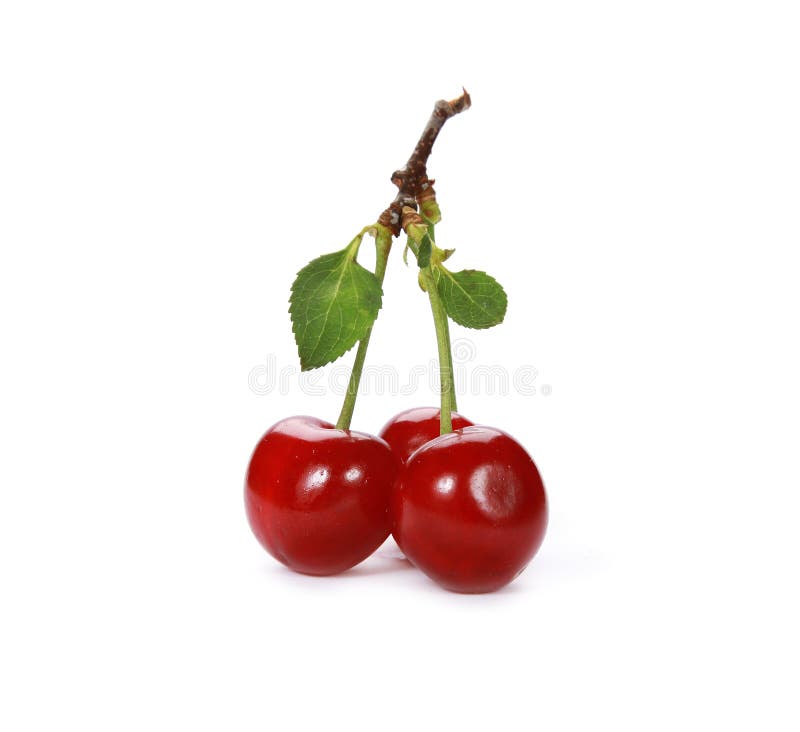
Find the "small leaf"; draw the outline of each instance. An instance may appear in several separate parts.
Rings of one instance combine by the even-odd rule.
[[[439,293],[449,317],[455,322],[468,328],[479,329],[488,328],[503,322],[507,307],[507,296],[501,285],[493,278],[484,272],[475,270],[464,270],[457,272],[451,272],[441,265],[434,268],[434,275]]]
[[[382,289],[375,276],[355,261],[352,245],[341,251],[321,256],[301,269],[292,285],[289,311],[303,371],[319,367],[337,359],[364,337],[376,318],[381,305]]]
[[[442,250],[438,250],[436,259],[438,263],[446,261],[450,258],[455,251],[455,249],[446,249]]]
[[[427,267],[430,265],[432,250],[432,242],[430,236],[426,235],[419,246],[417,257],[418,267],[423,268]]]

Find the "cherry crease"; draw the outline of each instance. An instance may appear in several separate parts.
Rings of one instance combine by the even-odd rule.
[[[469,426],[436,438],[418,449],[401,469],[392,500],[395,539],[406,555],[418,568],[446,589],[468,593],[492,592],[508,584],[523,570],[541,545],[546,530],[548,514],[546,494],[536,465],[521,445],[509,435],[491,427]]]
[[[387,442],[401,462],[406,462],[413,452],[440,435],[440,409],[435,407],[417,407],[399,413],[390,419],[379,432],[379,436]],[[453,430],[463,427],[472,426],[472,422],[456,412],[451,412]]]
[[[398,462],[387,443],[378,437],[355,431],[337,429],[330,423],[309,416],[297,416],[281,420],[269,429],[255,448],[249,464],[245,484],[245,507],[250,526],[262,546],[274,557],[295,571],[315,575],[329,575],[344,571],[363,561],[379,547],[389,535],[391,523],[388,507],[398,468]]]

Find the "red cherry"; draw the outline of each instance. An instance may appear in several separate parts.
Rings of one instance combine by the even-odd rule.
[[[471,426],[437,437],[419,449],[401,469],[392,502],[395,538],[409,559],[428,576],[447,589],[458,592],[475,593],[494,591],[511,582],[527,565],[541,545],[547,525],[547,502],[543,484],[535,464],[521,445],[503,431],[483,426]]]
[[[390,419],[379,432],[379,436],[388,442],[396,456],[403,462],[407,461],[413,452],[423,445],[440,435],[440,409],[433,407],[417,407],[399,413]],[[474,424],[469,420],[454,411],[451,415],[453,430]]]
[[[330,423],[311,417],[288,417],[272,426],[257,445],[250,460],[245,486],[245,503],[248,520],[256,537],[270,554],[293,570],[312,575],[330,575],[349,569],[368,557],[390,534],[389,502],[398,467],[397,461],[388,445],[378,437],[354,431],[337,429]]]

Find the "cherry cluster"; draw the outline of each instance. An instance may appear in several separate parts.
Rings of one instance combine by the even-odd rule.
[[[307,415],[283,419],[266,431],[252,454],[245,482],[245,505],[250,526],[264,549],[290,569],[313,576],[341,573],[369,557],[391,534],[408,560],[443,587],[456,592],[477,593],[494,591],[510,583],[526,567],[542,543],[547,525],[547,500],[540,474],[532,458],[514,438],[497,428],[474,424],[456,411],[448,320],[473,328],[489,328],[503,320],[507,299],[502,287],[486,273],[474,270],[451,271],[443,264],[454,252],[437,248],[433,229],[441,217],[426,165],[434,140],[446,120],[471,105],[467,92],[452,102],[439,101],[406,167],[391,176],[400,192],[376,223],[364,228],[345,249],[316,258],[299,272],[292,288],[290,311],[302,369],[317,368],[336,359],[358,343],[347,395],[336,425]],[[420,286],[428,294],[436,330],[441,378],[441,407],[417,407],[392,417],[377,436],[349,429],[372,327],[381,306],[381,286],[393,237],[406,232],[408,248],[418,261]],[[374,275],[357,263],[358,250],[366,233],[376,237],[376,264]]]

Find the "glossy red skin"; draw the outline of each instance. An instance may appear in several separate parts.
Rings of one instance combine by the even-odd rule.
[[[390,419],[379,432],[379,436],[388,443],[401,462],[406,462],[413,452],[431,440],[440,435],[440,409],[435,407],[417,407],[399,413]],[[472,425],[474,423],[454,411],[451,416],[453,430]]]
[[[388,507],[399,464],[388,445],[381,438],[358,432],[337,429],[331,424],[312,417],[299,416],[285,419],[272,426],[257,445],[251,458],[245,482],[245,503],[248,520],[257,539],[272,556],[293,570],[311,575],[329,575],[344,571],[361,562],[376,550],[390,534],[391,522]]]
[[[417,450],[401,470],[392,501],[394,521],[393,535],[409,559],[426,574],[448,590],[467,593],[491,592],[507,585],[524,569],[541,545],[546,530],[548,514],[546,494],[540,475],[533,461],[521,445],[503,431],[484,426],[470,426],[439,437]]]

